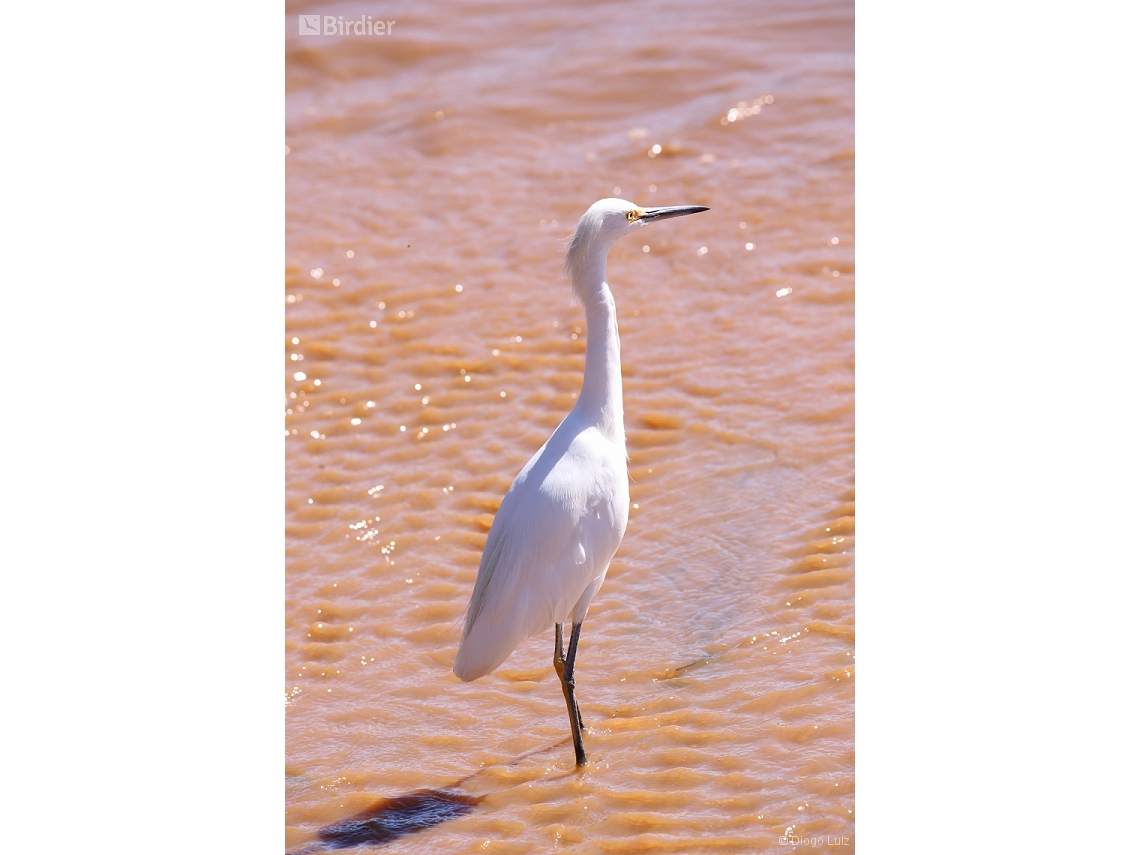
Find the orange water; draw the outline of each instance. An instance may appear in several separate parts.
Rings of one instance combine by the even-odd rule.
[[[395,852],[781,851],[788,832],[815,851],[854,852],[854,556],[853,6],[843,3],[618,4],[485,3],[287,6],[287,314],[286,839],[290,851],[308,846],[320,829],[387,797],[449,786],[483,799],[470,813],[373,849]],[[450,673],[463,615],[493,513],[515,474],[571,408],[582,377],[585,321],[561,269],[568,234],[589,203],[612,194],[646,205],[702,204],[711,211],[646,227],[611,251],[608,276],[619,308],[632,506],[627,534],[583,627],[576,678],[591,765],[575,772],[564,700],[551,665],[552,634],[526,641],[493,676],[463,685]],[[395,19],[392,37],[297,37],[297,13]]]

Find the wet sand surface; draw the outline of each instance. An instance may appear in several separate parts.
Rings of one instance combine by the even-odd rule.
[[[781,835],[825,839],[811,851],[854,852],[854,9],[844,3],[778,3],[446,4],[287,5],[286,514],[286,844],[291,852],[323,844],[319,833],[386,800],[432,789],[457,793],[466,807],[412,832],[352,846],[389,852],[749,852],[782,849]],[[569,233],[591,202],[613,194],[643,205],[707,204],[709,212],[649,226],[614,246],[608,268],[620,322],[631,501],[629,529],[581,632],[576,681],[591,765],[575,771],[564,700],[551,664],[553,632],[528,640],[491,676],[464,685],[450,672],[486,532],[507,486],[572,406],[582,379],[585,322],[561,267]],[[395,19],[391,37],[297,37],[297,13]]]

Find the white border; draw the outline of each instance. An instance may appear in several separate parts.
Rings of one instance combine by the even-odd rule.
[[[862,2],[857,12],[857,443],[858,541],[857,836],[866,852],[1081,851],[1127,831],[1134,810],[1137,563],[1130,543],[1137,526],[1137,371],[1140,367],[1138,243],[1138,139],[1134,92],[1140,79],[1137,6],[1109,3],[1062,6],[1010,2],[945,5]]]
[[[4,850],[17,852],[89,847],[146,852],[284,851],[281,767],[284,739],[282,690],[283,446],[281,407],[283,212],[283,51],[281,7],[267,3],[214,3],[172,7],[154,3],[17,5],[5,11],[3,173],[4,292],[0,310],[4,617]]]

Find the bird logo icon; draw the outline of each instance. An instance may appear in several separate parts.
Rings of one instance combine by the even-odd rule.
[[[299,35],[320,35],[320,15],[299,15]]]

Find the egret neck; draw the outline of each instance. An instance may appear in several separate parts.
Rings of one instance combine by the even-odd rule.
[[[606,438],[624,447],[625,441],[624,430],[619,337],[615,303],[605,276],[605,252],[576,274],[574,286],[584,300],[587,326],[585,368],[581,392],[574,408],[580,416],[597,427]],[[576,281],[579,275],[586,281]]]

